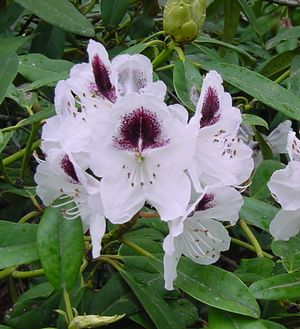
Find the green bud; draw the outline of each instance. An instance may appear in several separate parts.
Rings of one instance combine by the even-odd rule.
[[[170,36],[178,43],[182,43],[189,42],[193,40],[197,37],[202,26],[204,22],[205,18],[206,7],[205,0],[168,0],[164,12],[164,19],[163,23],[165,32]]]
[[[103,326],[105,326],[119,320],[125,316],[125,314],[122,315],[108,316],[88,315],[80,316],[79,315],[75,316],[73,320],[70,323],[68,329],[76,329],[93,328],[97,328]]]

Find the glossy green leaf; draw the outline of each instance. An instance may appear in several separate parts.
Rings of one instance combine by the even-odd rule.
[[[245,284],[233,274],[215,266],[199,265],[186,258],[182,258],[178,266],[178,276],[175,281],[175,285],[194,298],[208,305],[218,308],[236,313],[258,318],[260,314],[259,306]]]
[[[187,61],[183,62],[181,61],[177,61],[174,66],[173,79],[174,88],[177,95],[183,104],[191,110],[194,111],[199,97],[202,83],[202,78],[198,70],[191,62]]]
[[[12,132],[3,133],[2,136],[0,144],[0,153],[2,153],[2,152],[10,140],[14,132],[15,131],[10,131]]]
[[[0,34],[1,34],[5,35],[10,29],[13,24],[15,24],[23,13],[24,12],[24,8],[14,2],[10,2],[5,8],[0,11]]]
[[[73,63],[63,60],[57,60],[51,59],[41,54],[30,54],[26,55],[19,56],[19,73],[23,75],[27,79],[30,81],[34,81],[42,79],[48,79],[53,76],[56,78],[57,74],[61,74],[61,77],[67,77],[71,68],[73,65]]]
[[[16,54],[14,53],[1,53],[0,51],[0,82],[1,80],[0,89],[0,105],[6,95],[9,86],[17,74],[18,70],[18,58]]]
[[[250,114],[242,114],[243,123],[244,125],[253,126],[262,126],[268,129],[268,123],[262,118],[256,115]]]
[[[104,26],[116,26],[120,23],[127,11],[130,5],[130,4],[129,0],[102,0],[101,3],[101,14]]]
[[[228,44],[233,44],[235,36],[239,22],[240,14],[240,9],[241,9],[239,4],[238,1],[225,1],[224,4],[224,31],[222,37],[223,42],[230,43]]]
[[[67,31],[84,36],[90,37],[94,36],[94,29],[92,25],[89,20],[78,11],[70,1],[66,0],[49,0],[45,1],[41,0],[16,0],[16,2],[37,16],[49,23]]]
[[[280,42],[289,40],[294,39],[296,39],[300,37],[300,26],[295,26],[287,29],[285,29],[280,32],[274,37],[266,42],[265,46],[266,50],[269,50],[277,46]]]
[[[210,306],[236,313],[250,316],[256,318],[260,317],[260,310],[256,301],[244,283],[237,277],[233,274],[215,266],[209,265],[200,265],[193,262],[189,259],[185,257],[181,257],[180,261],[177,268],[177,278],[173,284],[192,297]],[[157,259],[152,259],[151,262],[156,269],[163,272],[161,262]]]
[[[291,273],[283,274],[271,277],[266,279],[260,280],[254,283],[250,286],[250,290],[257,299],[269,300],[286,299],[299,298],[300,292],[300,272]]]
[[[50,283],[57,289],[65,289],[70,290],[78,277],[83,255],[83,236],[82,225],[80,219],[76,219],[68,220],[63,217],[61,208],[56,208],[50,207],[45,212],[39,225],[37,235],[37,244],[41,262]]]
[[[289,91],[274,82],[259,74],[243,67],[225,63],[210,62],[208,63],[203,63],[203,67],[207,70],[215,69],[221,74],[224,80],[230,83],[230,84],[256,98],[261,102],[295,120],[300,120],[300,99]]]
[[[6,324],[10,325],[15,329],[22,329],[26,328],[35,329],[39,329],[46,326],[54,326],[56,321],[57,315],[55,311],[58,307],[60,296],[59,292],[55,294],[50,296],[40,297],[18,301],[14,305],[6,314],[4,319]]]
[[[285,327],[277,323],[265,320],[256,320],[243,316],[221,311],[216,309],[210,309],[209,314],[209,329],[234,329],[232,328],[239,329],[285,329]]]
[[[285,168],[283,164],[277,161],[271,160],[265,160],[257,167],[254,173],[254,174],[250,188],[250,193],[251,197],[253,197],[257,199],[264,200],[270,197],[271,193],[267,185],[274,171]]]
[[[251,61],[256,61],[256,59],[243,49],[231,44],[206,36],[201,36],[196,40],[201,44],[205,43],[219,45],[223,47],[234,51],[242,55]]]
[[[255,32],[259,37],[261,36],[261,32],[258,26],[255,15],[252,9],[246,0],[238,0],[238,2],[240,5],[251,26]]]
[[[0,52],[15,52],[25,43],[31,39],[31,37],[29,36],[9,37],[11,38],[9,38],[0,36]]]
[[[264,230],[268,232],[269,226],[271,221],[277,213],[279,209],[265,202],[253,198],[247,197],[243,197],[244,203],[240,211],[240,218],[244,219],[248,223]]]
[[[158,329],[176,328],[180,329],[185,327],[178,323],[175,317],[175,314],[171,308],[164,299],[166,292],[164,288],[163,276],[158,271],[152,264],[152,258],[143,256],[125,256],[123,259],[125,263],[125,268],[120,271],[120,273],[125,281],[130,287],[132,291],[141,304],[148,315],[155,324]]]
[[[4,269],[4,268],[16,265],[27,264],[28,264],[39,259],[39,256],[37,250],[36,243],[23,243],[25,244],[14,245],[10,246],[0,247],[0,269]]]
[[[261,279],[266,278],[271,276],[274,268],[275,264],[271,259],[260,257],[256,258],[246,259],[245,258],[241,259],[239,266],[235,272],[236,275],[244,282],[248,283],[252,283]]]
[[[145,50],[148,46],[146,43],[139,43],[137,44],[132,46],[128,48],[121,52],[121,54],[127,54],[131,55],[138,54]]]
[[[285,268],[288,272],[293,272],[299,270],[300,270],[300,234],[299,234],[295,236],[286,241],[279,241],[281,240],[276,241],[274,240],[271,245],[273,253],[278,256],[282,258],[282,263]]]
[[[141,310],[140,305],[136,298],[128,286],[124,281],[119,273],[115,273],[109,281],[102,287],[100,291],[93,293],[89,294],[86,303],[84,310],[89,314],[94,314],[111,316],[117,314],[124,314],[124,313],[128,316],[137,312]]]

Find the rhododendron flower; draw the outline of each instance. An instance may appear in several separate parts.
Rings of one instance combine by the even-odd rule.
[[[195,262],[201,264],[210,264],[215,262],[219,259],[221,251],[228,250],[230,245],[230,238],[227,231],[220,221],[229,221],[233,226],[238,219],[238,214],[243,202],[241,194],[231,187],[208,188],[187,211],[183,217],[169,223],[170,231],[169,235],[165,238],[163,246],[165,251],[164,262],[164,271],[165,285],[166,289],[173,290],[173,282],[177,276],[176,269],[180,256],[183,254]]]
[[[119,100],[112,108],[110,121],[105,130],[95,132],[90,154],[91,158],[91,168],[96,175],[102,177],[101,186],[101,193],[106,216],[114,223],[122,223],[127,221],[143,206],[146,201],[156,208],[163,220],[172,220],[184,214],[190,197],[191,184],[188,177],[184,171],[190,163],[194,151],[195,137],[194,131],[182,122],[181,118],[187,116],[179,111],[182,107],[173,107],[169,109],[164,102],[148,94],[141,94],[133,93]],[[108,136],[108,144],[103,141],[103,136]],[[100,151],[98,145],[100,140],[102,145]]]
[[[103,210],[100,195],[100,182],[80,168],[71,155],[60,149],[52,149],[46,156],[46,160],[41,162],[38,167],[34,178],[37,184],[37,193],[47,207],[55,200],[59,197],[60,203],[58,206],[62,206],[74,201],[76,205],[73,209],[68,209],[65,213],[66,218],[74,218],[80,215],[83,223],[84,230],[90,230],[92,240],[93,248],[92,252],[94,257],[100,257],[101,241],[102,237],[105,232],[105,220],[103,214]]]
[[[268,184],[270,190],[275,198],[282,207],[282,208],[275,216],[270,225],[270,232],[277,240],[286,240],[295,235],[300,231],[300,140],[297,139],[294,132],[290,132],[288,136],[287,150],[291,161],[288,164],[285,168],[274,172]]]
[[[196,130],[198,135],[196,149],[192,163],[189,168],[189,172],[194,184],[195,188],[199,192],[203,190],[205,186],[239,185],[248,179],[253,169],[254,165],[252,157],[252,150],[237,136],[239,127],[242,120],[240,110],[232,106],[232,102],[230,94],[224,91],[222,84],[222,77],[215,71],[210,71],[206,76],[203,82],[201,94],[197,105],[195,114],[190,123],[192,127]]]
[[[76,95],[77,99],[83,107],[91,108],[95,108],[103,111],[104,110],[111,107],[117,100],[133,92],[142,93],[150,93],[154,96],[163,100],[166,93],[166,85],[161,81],[153,82],[153,70],[152,65],[149,59],[143,55],[138,54],[134,55],[123,54],[117,56],[110,61],[106,50],[101,43],[90,40],[87,49],[89,57],[89,63],[76,64],[71,70],[70,77],[66,82],[68,86]]]

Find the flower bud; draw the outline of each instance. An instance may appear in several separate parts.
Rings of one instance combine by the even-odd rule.
[[[202,26],[204,22],[205,18],[206,7],[205,0],[168,0],[164,12],[164,19],[163,23],[165,32],[175,40],[176,42],[181,43],[189,42],[193,40],[197,37]]]
[[[107,316],[90,315],[78,316],[78,315],[74,317],[74,318],[70,323],[68,329],[76,329],[93,328],[97,328],[101,326],[105,326],[109,324],[119,320],[124,317],[124,313],[123,315]]]

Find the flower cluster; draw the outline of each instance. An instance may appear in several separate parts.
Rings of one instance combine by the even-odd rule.
[[[200,264],[214,263],[219,257],[220,252],[229,248],[230,238],[221,221],[236,222],[243,202],[240,194],[234,187],[240,186],[249,178],[254,166],[251,148],[240,139],[239,130],[242,119],[240,111],[233,106],[230,94],[224,91],[220,75],[214,71],[208,72],[203,82],[202,90],[194,115],[190,118],[185,108],[178,104],[169,105],[165,104],[166,86],[162,81],[152,81],[153,70],[150,60],[142,55],[120,55],[110,61],[107,52],[101,44],[91,40],[88,46],[89,62],[76,65],[71,70],[69,79],[59,82],[55,91],[55,101],[56,115],[45,122],[42,134],[42,149],[46,159],[40,161],[35,178],[38,185],[37,193],[46,205],[50,205],[55,199],[60,199],[59,205],[75,202],[75,206],[65,212],[65,217],[72,218],[80,215],[85,230],[90,230],[93,247],[93,257],[99,257],[101,250],[101,240],[106,230],[106,219],[115,224],[127,223],[147,203],[156,209],[162,220],[168,223],[170,231],[163,244],[165,255],[164,259],[166,288],[172,290],[179,256],[183,254]]]

